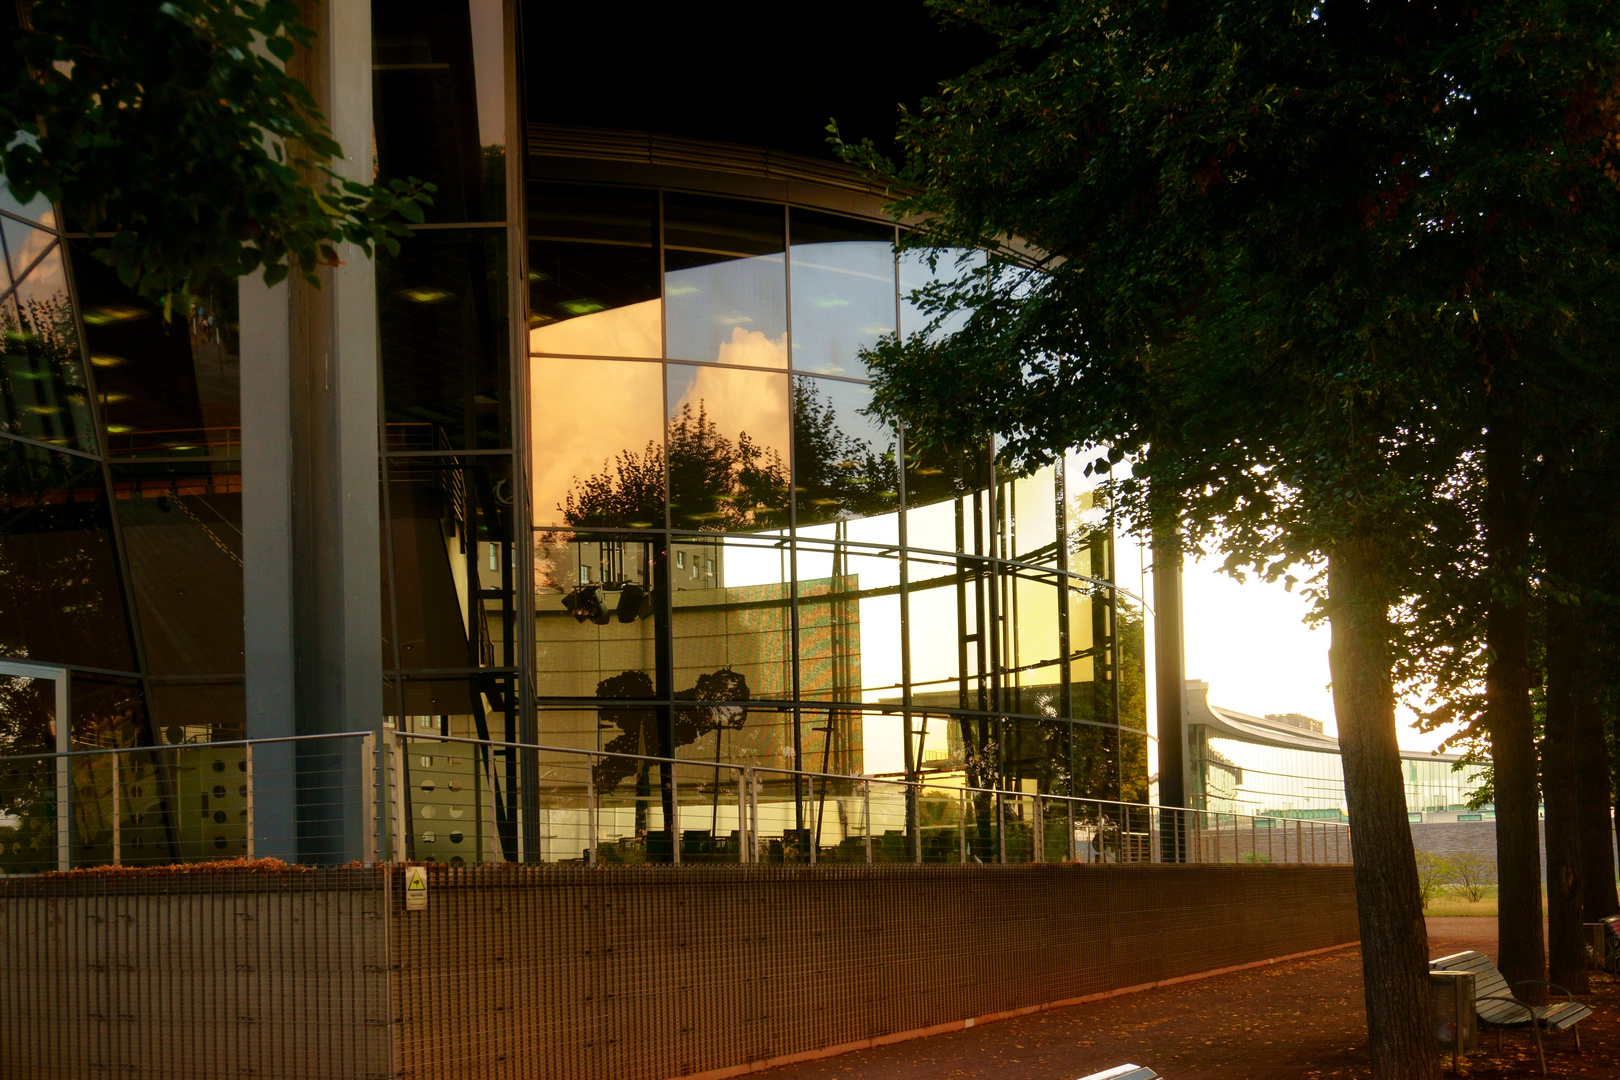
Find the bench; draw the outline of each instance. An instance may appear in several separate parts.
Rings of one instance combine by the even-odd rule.
[[[1163,1080],[1158,1074],[1150,1069],[1132,1064],[1125,1064],[1110,1069],[1088,1075],[1079,1080]]]
[[[1493,962],[1481,952],[1469,950],[1429,961],[1430,970],[1472,972],[1475,979],[1475,1007],[1478,1020],[1497,1029],[1498,1050],[1501,1046],[1501,1030],[1506,1027],[1530,1026],[1534,1038],[1543,1075],[1547,1073],[1540,1033],[1543,1028],[1557,1032],[1570,1031],[1574,1034],[1576,1049],[1580,1051],[1578,1022],[1594,1014],[1590,1008],[1574,999],[1572,993],[1560,985],[1538,980],[1527,980],[1509,985]],[[1516,997],[1513,990],[1524,986],[1542,986],[1564,993],[1567,1001],[1533,1007]]]

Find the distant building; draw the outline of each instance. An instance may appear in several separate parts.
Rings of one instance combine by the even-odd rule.
[[[1254,716],[1209,704],[1207,681],[1187,680],[1188,792],[1194,809],[1262,816],[1341,819],[1348,817],[1339,740],[1324,733],[1321,721],[1296,713]],[[1493,806],[1470,812],[1467,803],[1478,782],[1476,767],[1453,768],[1460,756],[1404,750],[1401,756],[1409,815],[1412,821],[1495,820]]]

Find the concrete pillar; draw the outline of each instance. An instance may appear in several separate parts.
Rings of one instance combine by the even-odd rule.
[[[320,268],[318,289],[295,277],[271,290],[256,279],[242,281],[244,517],[248,733],[254,737],[380,730],[382,721],[378,341],[375,267],[356,245],[340,244],[338,266]],[[258,846],[258,853],[323,863],[360,859],[372,808],[362,805],[359,740],[301,745],[296,754],[266,748],[254,753],[256,834],[294,836],[293,823],[275,816],[296,814],[296,849]],[[316,33],[315,42],[288,65],[309,86],[346,155],[332,166],[347,179],[372,181],[372,84],[369,0],[304,0],[301,17]]]

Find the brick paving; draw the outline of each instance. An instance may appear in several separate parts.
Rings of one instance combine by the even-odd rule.
[[[1359,1080],[1369,1076],[1359,949],[1349,948],[1289,962],[775,1069],[765,1072],[760,1080],[945,1080],[1068,1080],[1128,1061],[1152,1066],[1169,1080]],[[1600,974],[1589,1000],[1599,1013],[1581,1027],[1585,1053],[1578,1057],[1568,1036],[1547,1036],[1548,1058],[1552,1076],[1620,1078],[1620,984]],[[1510,1032],[1498,1057],[1494,1035],[1487,1036],[1480,1052],[1465,1062],[1463,1076],[1487,1080],[1539,1076],[1528,1034]],[[1472,948],[1496,955],[1496,920],[1489,918],[1436,918],[1428,920],[1431,956]]]

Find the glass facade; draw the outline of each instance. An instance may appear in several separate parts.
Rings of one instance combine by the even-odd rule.
[[[501,0],[379,0],[372,6],[376,176],[429,178],[439,188],[429,218],[377,265],[379,421],[376,493],[383,730],[664,757],[680,764],[595,768],[596,797],[621,808],[602,840],[623,858],[657,860],[663,810],[709,791],[724,765],[1146,802],[1148,775],[1142,609],[1113,586],[1113,529],[1079,468],[1062,459],[1028,476],[1008,471],[994,446],[919,447],[875,416],[860,352],[886,335],[928,328],[911,295],[934,271],[894,255],[895,229],[870,199],[865,216],[804,181],[792,196],[742,195],[735,175],[696,166],[670,187],[598,167],[589,179],[529,177],[511,157],[515,73]],[[19,206],[0,191],[0,659],[69,670],[73,737],[86,746],[154,746],[123,791],[123,837],[141,836],[151,860],[242,849],[241,809],[159,749],[240,739],[246,730],[240,368],[243,335],[234,282],[211,283],[191,308],[167,318],[96,261],[93,241],[61,234],[50,205]],[[541,752],[498,748],[411,756],[404,766],[412,853],[445,862],[582,857],[546,831],[545,791],[567,769]],[[850,836],[800,779],[763,781],[764,814],[783,829],[778,858],[806,858],[813,830],[829,852]],[[26,679],[9,688],[0,755],[35,748],[43,729]],[[878,798],[869,808],[880,859],[928,815]],[[85,851],[106,843],[105,783],[74,828]],[[974,851],[996,849],[988,809],[952,824]],[[717,809],[694,850],[725,848]]]

